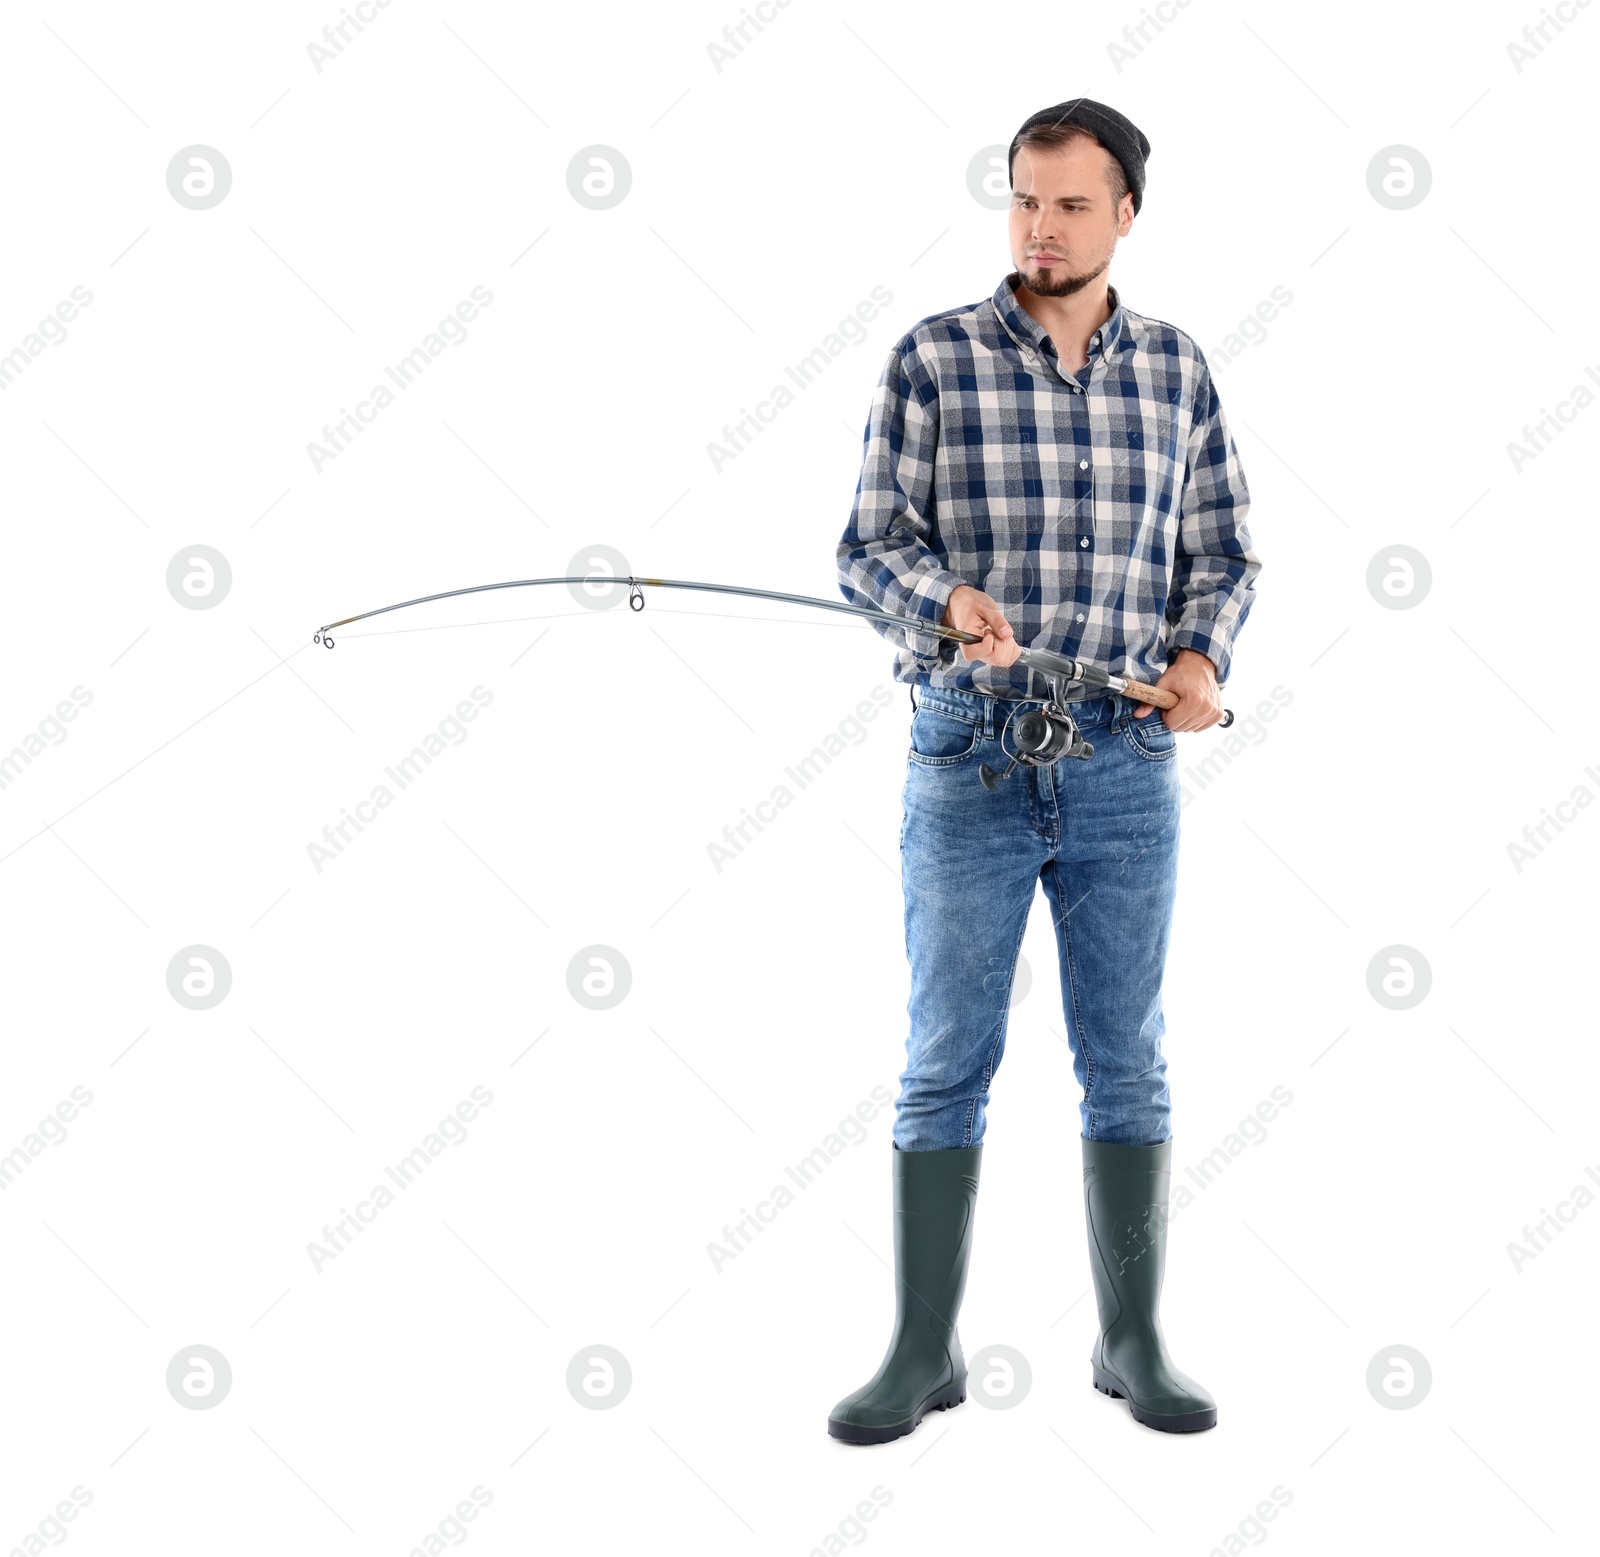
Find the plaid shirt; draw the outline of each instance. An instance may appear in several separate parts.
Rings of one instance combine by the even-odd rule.
[[[1131,312],[1110,289],[1113,313],[1088,344],[1088,365],[1077,375],[1066,372],[1047,333],[1017,302],[1011,274],[987,300],[924,318],[895,345],[879,381],[865,432],[863,465],[850,520],[837,549],[841,590],[847,601],[940,622],[952,590],[969,583],[996,599],[1021,644],[1053,650],[1152,683],[1180,647],[1204,652],[1225,682],[1235,636],[1249,612],[1260,567],[1245,524],[1250,498],[1205,358],[1189,336],[1169,324]],[[873,622],[896,648],[895,680],[1016,698],[1040,697],[1049,690],[1034,672],[961,659],[957,644]]]

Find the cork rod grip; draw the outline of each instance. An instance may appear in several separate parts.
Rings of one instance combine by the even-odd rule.
[[[1138,702],[1147,703],[1159,708],[1166,709],[1176,706],[1179,698],[1168,690],[1131,680],[1126,681],[1126,689],[1124,695]]]
[[[1143,703],[1147,703],[1162,709],[1169,709],[1178,703],[1177,695],[1158,687],[1131,680],[1125,680],[1123,695]],[[1235,717],[1232,710],[1225,708],[1217,727],[1226,729],[1232,725]]]

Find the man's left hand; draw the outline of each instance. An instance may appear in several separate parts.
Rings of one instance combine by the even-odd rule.
[[[1191,649],[1181,649],[1155,684],[1159,687],[1176,695],[1179,701],[1173,708],[1163,710],[1163,723],[1175,732],[1204,730],[1221,721],[1224,710],[1213,663],[1206,655]],[[1142,702],[1133,711],[1134,718],[1142,718],[1153,710],[1154,705]]]

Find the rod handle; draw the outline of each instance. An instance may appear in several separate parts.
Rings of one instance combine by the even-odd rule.
[[[1147,703],[1163,709],[1174,707],[1178,701],[1177,696],[1165,689],[1131,680],[1127,680],[1123,695],[1138,702]],[[1227,728],[1234,723],[1234,711],[1225,708],[1217,728]]]
[[[1162,688],[1128,679],[1123,695],[1137,702],[1148,703],[1160,708],[1165,709],[1176,706],[1178,699],[1176,695]]]

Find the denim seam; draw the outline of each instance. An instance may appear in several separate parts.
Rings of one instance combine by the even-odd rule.
[[[1067,984],[1072,1004],[1073,1022],[1085,1063],[1084,1102],[1089,1115],[1087,1138],[1093,1140],[1097,1117],[1091,1101],[1096,1075],[1096,1069],[1080,1010],[1077,983],[1071,951],[1068,913],[1064,913],[1060,925],[1064,961],[1066,965]],[[1058,862],[1052,858],[1048,865],[1055,878],[1058,901],[1065,902],[1065,895],[1061,888]]]
[[[928,712],[982,728],[983,721],[982,710],[957,711],[932,701],[923,701],[917,705],[916,712]]]
[[[936,702],[925,700],[917,705],[916,712],[931,712],[965,723],[981,726],[983,721],[981,711],[957,711]]]
[[[1142,759],[1151,762],[1163,762],[1172,760],[1177,755],[1177,744],[1174,736],[1172,743],[1167,749],[1159,751],[1143,744],[1142,733],[1138,729],[1138,723],[1130,719],[1123,727],[1122,732],[1125,740],[1134,753]]]
[[[1005,1033],[1017,962],[1027,926],[1028,914],[1024,911],[1014,946],[1005,992],[1005,997],[986,1061],[980,1093],[988,1092],[995,1072],[996,1061],[995,1057]],[[969,1102],[968,1120],[965,1145],[970,1147],[977,1100],[975,1095]]]

